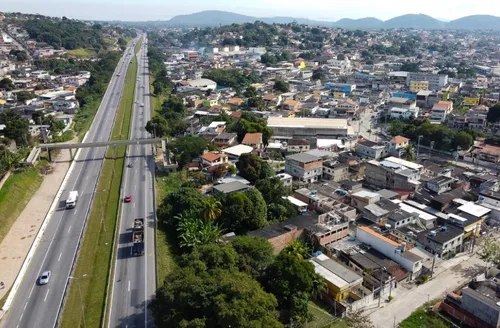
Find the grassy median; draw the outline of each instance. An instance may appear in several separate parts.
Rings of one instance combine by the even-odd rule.
[[[117,158],[113,159],[114,153],[113,148],[109,148],[107,154],[98,183],[88,222],[73,276],[81,279],[75,280],[70,286],[65,305],[61,325],[64,328],[82,327],[82,313],[77,280],[80,286],[84,304],[86,327],[102,327],[106,304],[108,281],[112,265],[115,231],[118,220],[120,204],[120,191],[123,171],[126,146],[117,147]],[[128,139],[131,124],[137,69],[137,61],[134,56],[128,69],[123,92],[113,129],[111,140],[117,140]]]
[[[25,170],[19,171],[11,174],[3,186],[0,190],[0,243],[4,238],[33,195],[39,188],[43,180],[43,178],[36,168],[30,168]]]

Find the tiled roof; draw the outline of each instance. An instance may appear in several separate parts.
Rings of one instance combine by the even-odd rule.
[[[212,162],[222,157],[223,156],[228,156],[224,154],[219,154],[211,152],[209,152],[202,155],[201,158],[206,160]]]
[[[396,136],[390,141],[395,144],[404,143],[408,142],[410,139],[400,136]]]
[[[262,143],[262,133],[246,133],[244,138],[242,142],[242,144],[249,145],[257,145],[261,143]]]

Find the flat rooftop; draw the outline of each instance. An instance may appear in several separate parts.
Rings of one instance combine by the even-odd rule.
[[[309,128],[322,128],[343,129],[353,129],[348,124],[347,119],[340,119],[318,118],[295,118],[273,117],[268,117],[268,127],[286,127]]]

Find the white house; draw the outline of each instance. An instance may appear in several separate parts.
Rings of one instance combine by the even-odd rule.
[[[390,117],[396,119],[409,120],[417,118],[419,113],[419,109],[418,107],[412,108],[406,108],[394,107],[390,109]]]

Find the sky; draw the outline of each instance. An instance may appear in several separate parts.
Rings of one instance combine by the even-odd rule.
[[[310,2],[302,0],[207,0],[66,0],[0,0],[0,11],[11,12],[36,13],[48,16],[65,16],[69,18],[92,20],[121,20],[128,21],[167,20],[176,15],[193,13],[205,10],[224,10],[257,17],[288,16],[321,20],[333,21],[343,18],[351,18],[374,17],[384,20],[404,14],[426,14],[439,19],[450,20],[474,14],[484,14],[500,16],[500,0],[482,0],[479,6],[476,0],[420,0],[416,2],[412,2],[389,0],[380,1],[368,0],[317,0]],[[413,7],[407,4],[414,3]]]

